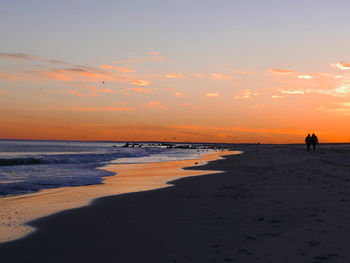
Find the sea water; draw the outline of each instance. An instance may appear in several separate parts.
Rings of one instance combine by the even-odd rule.
[[[207,150],[198,145],[197,149],[168,148],[159,143],[153,144],[149,143],[134,145],[137,147],[122,147],[126,143],[104,142],[85,142],[63,141],[32,141],[0,140],[0,197],[17,194],[23,194],[32,192],[47,188],[55,188],[67,186],[78,186],[96,184],[101,184],[104,176],[110,176],[115,174],[99,168],[107,164],[161,162],[177,160],[194,159]]]

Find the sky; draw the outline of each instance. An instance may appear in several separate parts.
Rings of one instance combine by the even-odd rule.
[[[33,0],[1,0],[0,16],[0,139],[13,139],[160,141],[248,143],[303,143],[306,133],[316,133],[320,142],[350,142],[350,40],[348,16],[350,2],[343,0],[284,0],[194,0],[102,1],[76,0],[45,1]]]

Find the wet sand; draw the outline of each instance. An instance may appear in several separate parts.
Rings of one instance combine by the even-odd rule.
[[[304,145],[237,145],[232,148],[245,151],[240,155],[231,155],[203,166],[188,169],[222,170],[224,173],[185,178],[173,181],[174,187],[97,199],[90,206],[74,209],[32,222],[39,230],[24,239],[0,245],[0,262],[269,262],[273,263],[288,262],[350,262],[350,252],[348,248],[350,241],[350,145],[320,145],[316,152],[307,152]]]
[[[104,177],[103,184],[77,187],[68,187],[53,189],[47,189],[34,193],[25,195],[6,197],[0,198],[0,243],[9,241],[21,238],[35,231],[35,228],[26,223],[35,219],[59,212],[60,211],[88,205],[93,200],[100,197],[156,189],[171,186],[167,182],[181,177],[203,175],[203,171],[186,170],[180,169],[183,167],[197,165],[203,165],[208,161],[216,159],[226,152],[212,152],[214,153],[198,155],[199,160],[187,160],[159,163],[133,164],[126,164],[110,165],[101,168],[118,174],[114,176]],[[204,174],[215,173],[215,171],[205,171]]]

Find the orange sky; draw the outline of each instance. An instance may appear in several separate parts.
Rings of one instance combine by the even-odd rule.
[[[350,104],[348,97],[350,90],[350,77],[348,70],[350,66],[342,61],[329,65],[329,72],[300,72],[284,68],[268,68],[262,72],[232,68],[228,66],[200,72],[190,72],[160,71],[152,70],[152,64],[166,63],[166,59],[157,52],[151,51],[145,59],[151,61],[134,63],[119,61],[100,65],[78,66],[65,62],[53,63],[48,59],[35,56],[17,61],[24,54],[0,54],[1,60],[11,64],[12,69],[1,73],[0,78],[2,83],[1,94],[1,138],[84,140],[133,140],[227,142],[254,142],[279,143],[302,142],[307,132],[316,132],[323,142],[349,142],[350,123],[346,121],[350,113]],[[139,65],[148,62],[146,70]],[[32,65],[33,60],[42,66]],[[157,60],[152,62],[152,56],[157,56]],[[19,66],[24,69],[18,70]]]
[[[149,5],[131,1],[106,2],[102,5],[90,2],[72,8],[77,4],[65,1],[49,4],[35,1],[30,5],[25,3],[19,6],[10,1],[6,1],[0,22],[0,34],[5,36],[0,47],[0,139],[114,140],[123,141],[172,141],[252,143],[302,143],[307,133],[317,133],[320,142],[350,142],[350,63],[348,31],[344,6],[318,1],[265,1],[261,3],[226,1],[219,0],[220,5],[205,1],[198,5],[184,1],[172,2],[151,0]]]

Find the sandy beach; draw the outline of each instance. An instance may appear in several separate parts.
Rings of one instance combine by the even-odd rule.
[[[0,244],[0,262],[272,262],[350,262],[350,253],[348,246],[350,239],[349,233],[350,169],[350,146],[346,144],[333,145],[322,145],[315,151],[307,152],[304,145],[234,145],[231,149],[245,151],[239,155],[229,155],[222,159],[210,162],[203,166],[189,167],[187,171],[203,170],[206,175],[179,179],[171,182],[174,186],[160,189],[105,197],[96,200],[88,206],[69,210],[31,222],[30,225],[38,229],[35,233],[16,241]],[[207,174],[208,170],[225,172]],[[168,176],[170,170],[167,168],[162,171]]]
[[[113,164],[102,167],[100,169],[109,171],[117,175],[104,177],[103,184],[75,187],[67,187],[48,189],[44,189],[30,194],[5,197],[0,198],[0,243],[16,240],[34,232],[35,228],[27,224],[30,221],[62,211],[88,205],[93,200],[101,197],[134,192],[138,192],[172,186],[169,181],[183,177],[214,173],[220,172],[218,171],[205,171],[185,170],[181,168],[194,165],[198,166],[206,164],[209,161],[217,159],[221,156],[229,153],[229,151],[215,151],[198,155],[198,159],[183,160],[158,163],[124,164],[113,165]]]

